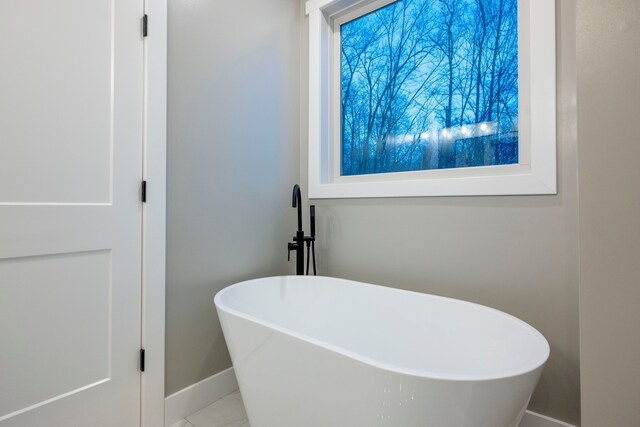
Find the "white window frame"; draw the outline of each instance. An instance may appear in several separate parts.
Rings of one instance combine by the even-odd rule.
[[[555,0],[518,0],[519,42],[519,164],[348,176],[339,176],[340,154],[339,109],[340,101],[339,68],[340,54],[340,24],[388,4],[390,0],[309,0],[306,4],[309,26],[309,155],[308,159],[309,197],[313,199],[436,196],[456,196],[557,194],[556,159],[556,73]]]

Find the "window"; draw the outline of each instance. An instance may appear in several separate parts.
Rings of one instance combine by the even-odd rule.
[[[312,198],[522,194],[552,194],[556,192],[555,157],[555,21],[553,0],[387,0],[368,1],[348,0],[312,0],[307,2],[310,30],[309,189]]]
[[[455,1],[401,0],[388,5],[340,25],[340,104],[336,110],[340,115],[341,131],[340,139],[341,175],[352,175],[511,164],[518,163],[518,89],[517,0],[459,0]]]

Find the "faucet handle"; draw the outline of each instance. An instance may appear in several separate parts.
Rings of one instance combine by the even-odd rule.
[[[310,232],[312,237],[315,237],[315,205],[311,205],[310,208]]]
[[[288,258],[288,263],[290,260],[290,254],[292,250],[296,250],[297,249],[297,245],[298,244],[289,242],[288,245],[288,254],[287,252]]]

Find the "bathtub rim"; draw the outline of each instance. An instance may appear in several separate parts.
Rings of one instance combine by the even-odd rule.
[[[531,373],[543,367],[547,362],[550,356],[550,346],[545,337],[534,327],[517,317],[503,311],[484,305],[460,299],[373,284],[353,280],[327,276],[306,276],[283,275],[256,278],[235,283],[224,288],[217,292],[214,297],[214,303],[217,309],[240,318],[274,330],[286,335],[325,349],[373,367],[398,374],[434,380],[469,382],[479,382],[513,378]],[[371,286],[398,293],[409,293],[471,306],[489,311],[514,321],[530,331],[546,347],[540,352],[545,354],[541,361],[534,366],[520,369],[514,369],[499,371],[493,374],[462,375],[444,374],[432,371],[409,368],[381,361],[376,359],[301,333],[229,307],[222,302],[223,295],[235,288],[253,282],[266,281],[272,279],[293,279],[302,277],[308,278],[337,280],[361,286]]]

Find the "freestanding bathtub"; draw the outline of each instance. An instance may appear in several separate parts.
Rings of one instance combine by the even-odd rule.
[[[544,337],[531,326],[510,315],[484,306],[452,299],[333,278],[301,276],[286,276],[245,281],[224,289],[215,296],[215,302],[229,348],[251,427],[517,427],[549,355],[549,346]]]

